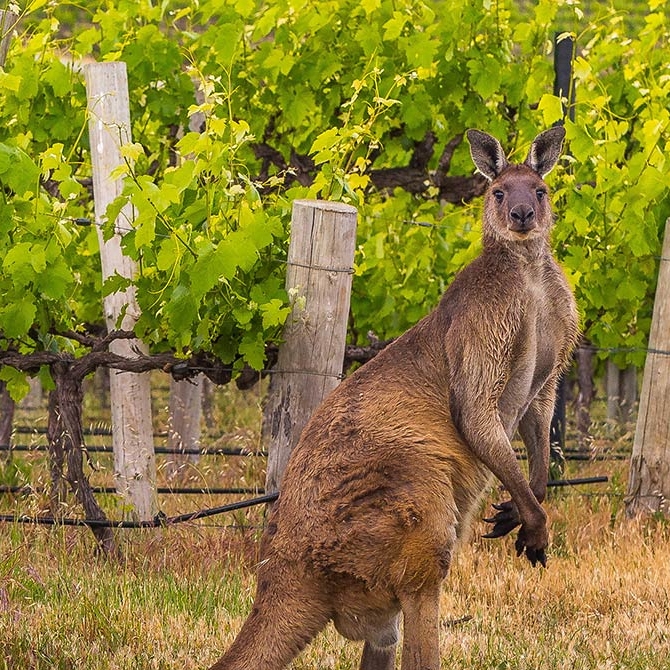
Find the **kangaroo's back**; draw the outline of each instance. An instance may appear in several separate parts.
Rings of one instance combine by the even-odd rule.
[[[401,611],[404,617],[403,670],[438,670],[439,592],[460,535],[465,529],[492,472],[512,495],[491,519],[491,538],[503,535],[520,526],[516,546],[533,564],[544,563],[548,536],[542,503],[546,488],[549,430],[557,377],[566,364],[576,336],[576,315],[572,295],[550,252],[548,240],[553,217],[543,176],[557,161],[563,137],[562,129],[552,129],[536,137],[524,165],[509,165],[497,140],[476,130],[469,133],[474,163],[491,181],[484,204],[484,246],[482,255],[456,277],[436,309],[337,387],[313,415],[289,461],[278,500],[271,513],[262,539],[256,596],[252,611],[232,647],[211,670],[280,670],[331,620],[347,638],[364,641],[361,670],[392,670]],[[529,452],[530,481],[525,480],[509,441],[517,428]]]

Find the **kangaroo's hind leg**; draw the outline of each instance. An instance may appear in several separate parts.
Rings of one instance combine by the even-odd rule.
[[[393,670],[395,663],[396,648],[399,636],[399,616],[394,616],[386,625],[376,630],[374,635],[367,634],[364,646],[360,666],[360,670]]]

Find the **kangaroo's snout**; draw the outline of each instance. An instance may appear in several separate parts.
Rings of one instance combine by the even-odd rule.
[[[534,207],[524,204],[518,204],[511,209],[509,213],[510,221],[508,224],[508,229],[513,232],[520,233],[527,233],[537,228],[537,226]]]

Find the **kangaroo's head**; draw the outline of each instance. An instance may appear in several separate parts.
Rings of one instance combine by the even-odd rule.
[[[485,198],[484,213],[484,239],[523,241],[539,238],[546,239],[554,220],[548,195],[548,188],[543,178],[555,165],[560,155],[565,133],[564,127],[554,127],[538,135],[532,143],[528,155],[522,164],[509,163],[501,146],[497,139],[479,130],[468,130],[467,135],[470,143],[472,159],[476,167],[490,182]]]

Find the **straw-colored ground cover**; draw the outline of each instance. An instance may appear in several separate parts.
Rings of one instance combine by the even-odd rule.
[[[95,555],[92,535],[85,529],[53,529],[8,525],[0,527],[0,670],[107,669],[205,668],[225,649],[243,622],[253,594],[257,530],[193,526],[122,535],[123,565]],[[481,526],[474,527],[471,541],[463,547],[444,586],[442,604],[442,667],[487,670],[662,670],[670,667],[670,525],[665,519],[625,520],[620,494],[625,472],[617,473],[613,483],[580,489],[590,493],[562,492],[549,501],[553,543],[547,570],[534,568],[514,555],[512,540],[481,541]],[[330,626],[295,662],[293,668],[357,668],[360,646],[343,640]],[[250,512],[247,519],[258,525],[262,520],[259,510]],[[240,521],[239,516],[216,522],[222,525]]]

